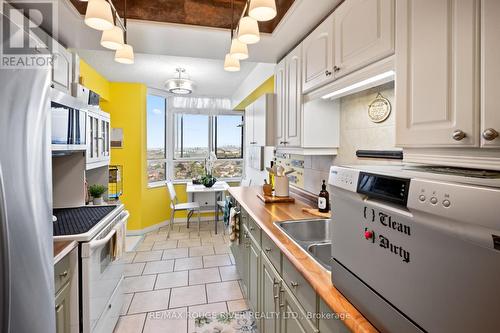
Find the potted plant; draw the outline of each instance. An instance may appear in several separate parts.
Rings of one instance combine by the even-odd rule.
[[[207,159],[205,159],[205,174],[200,180],[203,185],[208,188],[212,187],[215,184],[217,180],[212,174],[213,166],[214,168],[214,163],[217,159],[216,155],[214,152],[210,152]]]
[[[93,199],[93,204],[96,205],[101,205],[103,204],[103,200],[102,195],[107,191],[107,187],[101,184],[94,184],[89,187],[89,192]]]

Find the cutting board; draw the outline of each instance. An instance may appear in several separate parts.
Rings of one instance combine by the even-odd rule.
[[[258,192],[257,197],[260,199],[264,202],[267,203],[291,203],[295,202],[295,199],[292,197],[284,197],[268,196]]]
[[[302,211],[313,215],[316,216],[326,218],[331,218],[331,212],[325,213],[321,212],[320,213],[318,209],[310,208],[304,208],[306,207],[302,208]]]

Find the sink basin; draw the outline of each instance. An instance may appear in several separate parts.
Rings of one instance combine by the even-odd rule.
[[[278,222],[275,224],[291,238],[297,242],[330,242],[330,227],[331,221],[327,219],[315,219],[313,220],[306,220],[292,221]]]
[[[313,244],[309,246],[307,250],[310,255],[314,258],[324,267],[329,270],[330,270],[331,264],[331,256],[332,258],[331,250],[332,244],[330,243],[321,243],[319,244]]]
[[[330,272],[331,266],[330,260],[331,256],[331,239],[330,235],[331,221],[328,219],[313,219],[309,220],[288,221],[280,222],[275,222],[275,224],[285,235],[296,243],[313,259]]]

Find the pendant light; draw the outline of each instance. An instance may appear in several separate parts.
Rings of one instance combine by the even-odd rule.
[[[102,46],[109,49],[114,50],[122,49],[124,46],[124,36],[123,29],[117,26],[114,26],[113,28],[109,30],[103,31],[101,41],[101,46]]]
[[[250,16],[258,21],[268,21],[274,18],[277,14],[276,5],[275,0],[251,0],[249,7],[249,16]]]
[[[239,25],[238,34],[238,40],[243,43],[248,44],[254,44],[260,41],[259,29],[257,20],[249,16],[244,16],[246,17],[241,18]]]
[[[114,60],[119,63],[126,64],[133,64],[134,62],[134,55],[133,48],[132,46],[128,44],[124,44],[122,48],[117,50],[116,51]]]
[[[123,47],[121,49],[117,49],[116,51],[114,60],[119,63],[126,64],[133,64],[135,60],[133,48],[131,45],[127,44],[127,1],[125,0],[124,3],[124,15],[123,19],[124,41]]]
[[[84,20],[85,24],[94,29],[103,31],[112,29],[114,27],[114,23],[112,11],[110,4],[104,0],[89,0],[87,6],[85,18]]]
[[[193,81],[190,80],[182,77],[182,74],[186,72],[187,71],[183,68],[177,68],[176,71],[178,74],[178,78],[171,79],[166,82],[165,84],[166,88],[170,93],[184,95],[191,94],[193,90],[193,85],[194,85]]]
[[[243,60],[248,58],[249,57],[247,44],[243,43],[236,38],[233,38],[231,44],[230,51],[230,55],[234,58],[239,60]]]
[[[240,64],[239,60],[231,56],[232,55],[228,53],[227,55],[226,53],[224,64],[224,70],[231,72],[235,72],[240,70]]]

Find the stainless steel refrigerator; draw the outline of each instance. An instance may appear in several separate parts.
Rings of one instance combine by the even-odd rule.
[[[52,220],[52,188],[49,101],[50,69],[4,69],[0,68],[0,332],[17,333],[55,333]],[[3,19],[0,12],[0,25]]]

